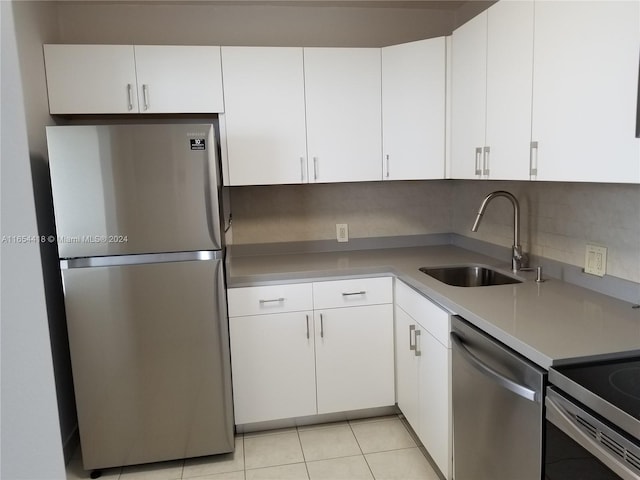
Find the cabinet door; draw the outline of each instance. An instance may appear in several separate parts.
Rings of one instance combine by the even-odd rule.
[[[240,424],[311,415],[316,414],[316,394],[313,320],[311,311],[303,312],[248,316],[231,318],[229,322],[233,380],[233,388],[235,423]]]
[[[485,176],[492,179],[517,180],[529,180],[529,167],[531,132],[531,115],[533,70],[533,31],[534,9],[533,1],[523,1],[502,0],[488,9],[487,70],[486,145],[489,149],[486,154]]]
[[[418,368],[420,357],[415,354],[415,331],[420,329],[416,322],[406,312],[396,305],[395,310],[395,342],[396,364],[396,397],[398,406],[415,432],[419,432],[420,422],[420,410],[418,380]]]
[[[485,11],[472,19],[454,31],[452,38],[452,99],[451,174],[453,178],[462,179],[482,178],[482,164],[483,150],[485,143],[486,73],[487,49],[487,12]]]
[[[381,127],[381,61],[379,48],[304,48],[304,68],[307,123],[307,140],[309,156],[309,182],[337,182],[382,180]]]
[[[383,151],[384,155],[383,180],[436,179],[444,178],[445,116],[445,38],[441,37],[382,48],[382,101],[383,123]]]
[[[302,48],[242,47],[222,47],[222,57],[223,69],[229,176],[231,185],[243,185],[305,183],[308,179],[305,118],[303,60]]]
[[[419,378],[420,422],[417,433],[426,449],[446,478],[451,478],[451,466],[452,462],[451,447],[450,422],[451,415],[449,377],[449,350],[427,331],[423,329],[417,339],[417,348],[420,354]],[[427,321],[435,321],[435,319],[427,319]],[[441,312],[445,317],[447,313]]]
[[[536,162],[538,180],[579,181],[640,183],[640,140],[634,136],[638,82],[638,58],[640,3],[636,1],[595,1],[591,2],[537,2],[535,9],[535,42],[532,140],[538,142]]]
[[[318,414],[393,405],[395,401],[394,374],[393,308],[391,304],[331,309],[315,312],[317,399]]]
[[[123,45],[44,45],[44,53],[49,101],[49,110],[51,114],[92,114],[115,113],[138,113],[138,103],[136,85],[136,75],[133,46]]]
[[[140,113],[209,113],[224,112],[220,53],[220,47],[214,46],[135,46],[136,69]]]

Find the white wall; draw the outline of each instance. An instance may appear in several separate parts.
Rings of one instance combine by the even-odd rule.
[[[13,4],[16,29],[16,37],[24,97],[29,153],[34,194],[38,232],[44,236],[55,235],[52,198],[48,166],[45,126],[55,124],[48,111],[48,100],[47,96],[42,43],[55,43],[58,39],[57,5],[53,2],[41,1],[19,2]],[[51,342],[62,438],[66,459],[70,458],[77,444],[77,416],[76,412],[65,316],[63,290],[58,259],[58,252],[55,243],[43,242],[40,246],[45,294]]]
[[[1,246],[1,327],[0,331],[1,353],[1,436],[0,477],[13,480],[64,479],[65,474],[56,398],[39,248],[37,242],[19,243],[3,242]],[[17,52],[12,2],[1,1],[0,5],[1,19],[1,85],[0,152],[2,160],[0,173],[1,187],[1,235],[37,235],[37,230],[30,169],[23,95]]]

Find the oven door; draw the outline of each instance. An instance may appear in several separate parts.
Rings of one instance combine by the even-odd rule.
[[[545,480],[636,480],[640,479],[640,445],[629,436],[619,431],[584,408],[554,387],[548,387],[546,400]]]

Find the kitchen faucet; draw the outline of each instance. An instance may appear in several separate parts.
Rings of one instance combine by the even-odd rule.
[[[493,198],[500,197],[500,196],[508,198],[512,202],[514,213],[514,227],[512,251],[512,272],[517,273],[522,267],[524,256],[520,242],[520,209],[518,200],[510,193],[506,191],[494,191],[486,196],[481,205],[474,223],[471,229],[472,232],[477,232],[478,228],[487,206]]]

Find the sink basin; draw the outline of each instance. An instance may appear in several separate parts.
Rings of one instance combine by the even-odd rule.
[[[441,267],[433,268],[423,267],[418,270],[448,285],[464,287],[472,287],[489,286],[522,283],[522,280],[507,275],[487,267],[468,265],[463,266]]]

